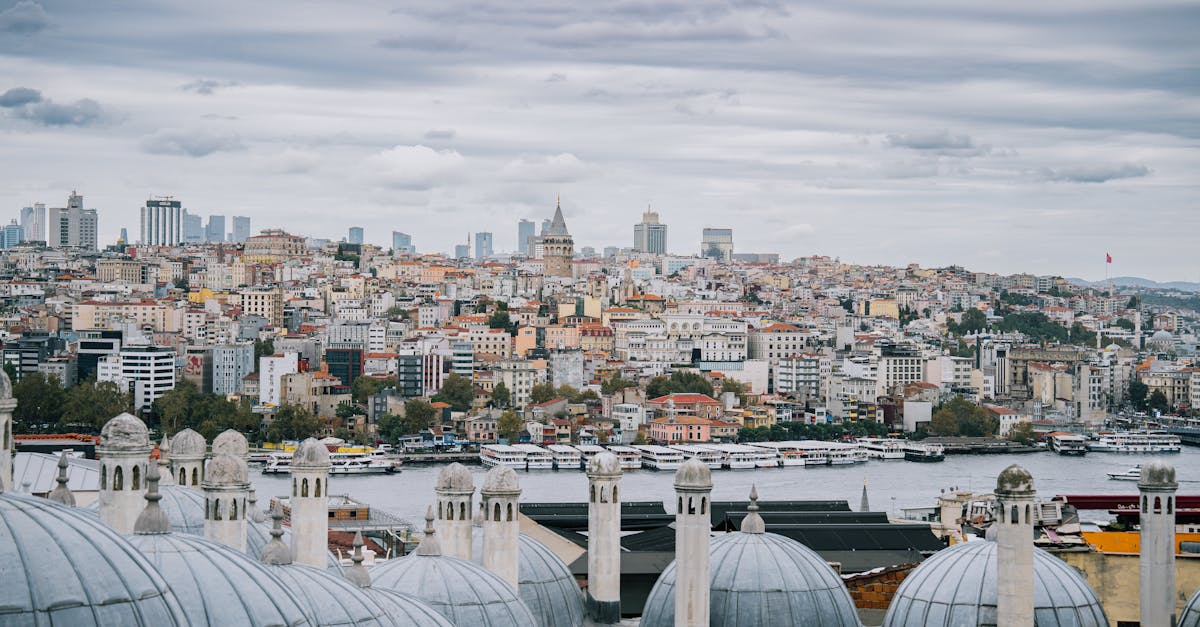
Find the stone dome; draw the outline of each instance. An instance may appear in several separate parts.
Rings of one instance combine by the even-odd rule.
[[[506,466],[495,466],[487,472],[481,493],[505,493],[520,492],[519,481],[517,474],[513,468]]]
[[[327,447],[318,440],[310,437],[302,442],[295,450],[292,458],[291,465],[294,468],[311,468],[315,469],[326,468],[330,467],[330,459]]]
[[[996,542],[982,540],[962,543],[935,553],[907,576],[897,591],[884,620],[884,627],[946,626],[967,624],[993,626],[997,624]],[[1104,627],[1109,624],[1098,597],[1078,571],[1060,559],[1038,548],[1034,548],[1034,614],[1037,627],[1073,626],[1078,627]]]
[[[116,451],[134,451],[142,449],[149,451],[150,445],[148,430],[144,422],[138,418],[128,413],[123,413],[106,422],[102,428],[101,433],[100,448]]]
[[[248,484],[248,474],[246,462],[242,458],[223,453],[216,453],[213,458],[208,461],[204,473],[203,485],[223,485]]]
[[[171,533],[137,534],[128,536],[129,541],[142,552],[164,577],[193,625],[270,625],[277,626],[308,625],[310,621],[304,610],[304,602],[293,594],[267,567],[232,549],[199,536]]]
[[[419,600],[392,590],[382,588],[369,587],[360,589],[364,594],[385,610],[387,614],[398,625],[421,627],[453,627],[453,624],[440,614]]]
[[[341,577],[328,571],[301,564],[285,564],[281,565],[267,565],[266,568],[303,601],[303,607],[314,625],[326,626],[345,625],[387,627],[403,624],[392,621],[385,609],[366,595],[360,589]]]
[[[473,478],[470,470],[460,463],[456,462],[445,467],[439,473],[435,485],[435,490],[439,491],[465,493],[473,493],[474,489]]]
[[[568,626],[577,627],[583,624],[585,613],[583,594],[566,564],[552,551],[541,542],[526,534],[520,534],[518,552],[518,594],[529,609],[546,627]],[[482,565],[482,541],[483,531],[481,527],[473,527],[472,562]]]
[[[372,587],[389,589],[417,598],[438,612],[453,624],[474,627],[526,627],[539,624],[530,610],[507,583],[497,575],[469,561],[442,555],[423,555],[415,553],[406,557],[387,561],[371,570]]]
[[[1190,599],[1179,615],[1177,627],[1200,627],[1200,590],[1198,590]]]
[[[1139,487],[1152,489],[1156,488],[1173,490],[1178,487],[1175,468],[1172,464],[1156,459],[1154,459],[1142,464],[1138,483]]]
[[[175,595],[153,565],[128,541],[94,517],[40,498],[0,492],[0,529],[4,529],[7,537],[0,545],[0,569],[5,584],[0,587],[1,622],[18,624],[111,625],[188,625],[188,619]]]
[[[996,492],[1023,493],[1030,493],[1034,491],[1033,486],[1033,477],[1026,469],[1016,464],[1012,464],[1003,470],[999,475],[997,479]]]
[[[776,534],[735,532],[714,538],[710,544],[710,626],[779,626],[802,625],[858,627],[860,623],[855,606],[840,577],[818,554],[798,542]],[[641,622],[642,627],[674,626],[676,563],[672,562],[662,573],[647,598]]]
[[[170,447],[171,459],[178,461],[192,461],[205,458],[207,451],[207,444],[203,436],[189,427],[178,432],[171,440]]]
[[[232,429],[228,429],[217,435],[213,441],[212,450],[215,455],[221,453],[244,459],[249,453],[249,445],[245,436],[241,433]]]
[[[1163,330],[1158,330],[1151,335],[1151,340],[1162,341],[1170,342],[1173,341],[1173,335],[1169,331]]]
[[[712,485],[711,471],[708,466],[694,457],[684,462],[677,471],[675,476],[674,485],[678,488],[711,489]]]
[[[620,461],[616,455],[610,452],[606,451],[593,456],[588,462],[587,467],[587,474],[592,475],[619,475],[623,473]]]

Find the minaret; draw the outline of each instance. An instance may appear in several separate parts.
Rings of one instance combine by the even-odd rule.
[[[0,491],[13,489],[13,474],[12,461],[14,452],[13,435],[13,413],[18,403],[12,396],[12,385],[7,373],[0,369]]]
[[[1034,626],[1033,559],[1033,535],[1032,506],[1035,493],[1032,476],[1024,468],[1014,464],[1002,471],[997,480],[996,499],[997,584],[998,588],[997,615],[997,624],[1015,627],[1030,627]]]
[[[508,466],[495,466],[487,473],[481,493],[484,514],[483,531],[483,554],[482,565],[509,583],[515,592],[518,588],[519,504],[520,488],[516,472]]]
[[[1140,524],[1140,625],[1174,625],[1176,621],[1175,611],[1176,581],[1174,560],[1175,556],[1175,495],[1177,487],[1175,468],[1167,463],[1156,460],[1143,464],[1138,485],[1141,499]]]
[[[164,435],[162,438],[158,448],[159,456],[158,454],[157,465],[159,469],[159,484],[164,486],[171,485],[176,485],[170,467],[170,447],[169,438]]]
[[[676,529],[676,557],[675,564],[676,578],[674,615],[676,627],[704,627],[709,625],[710,605],[710,543],[711,521],[709,507],[712,487],[711,472],[707,466],[695,458],[686,461],[677,471],[674,484],[677,498]]]
[[[68,473],[69,463],[66,452],[63,451],[58,462],[58,474],[56,480],[57,485],[49,494],[47,498],[52,501],[56,502],[69,507],[76,507],[76,502],[74,496],[68,486]]]
[[[437,497],[437,525],[444,555],[470,560],[472,551],[472,516],[474,512],[473,497],[475,490],[471,473],[466,467],[459,463],[454,463],[444,468],[439,474],[435,486]]]
[[[138,418],[127,413],[123,413],[108,421],[101,430],[100,445],[96,448],[100,463],[100,486],[98,497],[100,519],[119,533],[127,534],[133,531],[135,521],[144,507],[145,478],[149,462],[149,455],[152,449],[145,424]]]
[[[249,485],[246,462],[242,459],[225,453],[217,453],[208,463],[202,484],[205,500],[204,534],[206,538],[218,542],[242,552],[246,551],[246,522]]]
[[[324,569],[328,561],[328,475],[330,467],[329,452],[317,439],[310,437],[302,442],[295,451],[291,462],[292,492],[290,499],[293,561]]]
[[[588,528],[588,582],[586,599],[589,613],[595,623],[618,623],[621,617],[620,592],[621,559],[620,554],[621,509],[618,488],[623,472],[618,458],[613,453],[605,451],[596,455],[588,462],[587,471],[589,482]]]
[[[172,473],[177,485],[199,488],[203,477],[203,465],[207,450],[207,443],[202,435],[192,429],[187,428],[175,434],[171,441],[171,456],[170,460]]]

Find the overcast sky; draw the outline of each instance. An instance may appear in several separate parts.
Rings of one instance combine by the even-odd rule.
[[[1200,4],[1149,0],[1015,0],[981,3],[941,0],[777,3],[770,0],[618,0],[601,2],[287,1],[0,0],[0,219],[35,201],[62,207],[71,188],[100,212],[101,240],[111,243],[123,225],[137,238],[138,208],[150,195],[173,195],[195,214],[251,215],[255,230],[271,227],[338,239],[353,225],[365,226],[368,241],[389,245],[391,230],[408,231],[421,251],[448,251],[474,230],[493,230],[498,251],[515,249],[517,220],[549,218],[558,194],[577,246],[631,245],[632,227],[649,204],[669,226],[670,251],[694,255],[704,226],[733,227],[736,251],[834,255],[847,262],[967,266],[977,270],[1103,277],[1105,251],[1114,255],[1113,274],[1195,281],[1200,274]]]

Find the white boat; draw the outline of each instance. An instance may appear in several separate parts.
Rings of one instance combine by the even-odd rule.
[[[1084,456],[1088,451],[1087,440],[1081,435],[1061,433],[1055,433],[1050,438],[1050,449],[1060,455],[1069,456]]]
[[[719,469],[722,467],[723,457],[722,453],[710,447],[700,444],[677,444],[666,447],[682,454],[685,459],[696,459],[707,465],[711,469]]]
[[[655,470],[676,470],[684,463],[684,456],[680,452],[666,447],[655,445],[636,445],[632,447],[638,451],[642,458],[643,467]]]
[[[582,458],[582,462],[584,466],[596,455],[606,450],[599,445],[589,444],[580,444],[574,446],[580,453]]]
[[[525,470],[546,470],[554,468],[554,457],[551,452],[537,445],[524,443],[512,445],[512,448],[525,453]]]
[[[851,444],[839,442],[828,442],[828,457],[830,465],[845,465],[861,463],[865,463],[868,459],[866,451],[860,448],[855,444]]]
[[[769,468],[779,467],[778,455],[774,452],[760,448],[737,444],[712,444],[707,446],[720,452],[722,456],[722,467],[729,469],[742,469]]]
[[[944,461],[945,457],[944,446],[934,443],[913,442],[909,441],[902,445],[905,460],[926,463]]]
[[[622,445],[614,445],[608,447],[608,451],[611,452],[617,456],[623,470],[635,470],[642,468],[642,458],[639,451],[631,447]]]
[[[754,443],[747,443],[747,445],[767,451],[774,454],[776,463],[780,466],[785,467],[792,467],[809,465],[808,459],[804,452],[790,442],[756,442]],[[819,459],[821,464],[825,464],[825,459],[823,456]],[[813,465],[817,465],[815,461]]]
[[[359,453],[332,453],[330,457],[330,474],[337,475],[366,474],[386,474],[398,472],[397,466],[390,460]]]
[[[557,444],[547,446],[553,456],[554,468],[560,470],[567,470],[565,469],[577,470],[582,467],[582,454],[574,447],[569,445]]]
[[[264,474],[290,474],[290,466],[292,457],[292,453],[273,453],[266,458],[262,472]]]
[[[1162,432],[1148,431],[1146,432],[1121,432],[1101,435],[1098,441],[1088,444],[1088,450],[1094,452],[1133,453],[1177,453],[1181,451],[1181,440],[1178,436]]]
[[[1132,481],[1140,481],[1141,471],[1141,465],[1137,465],[1125,471],[1117,473],[1107,473],[1110,480]]]
[[[858,438],[856,441],[858,445],[866,454],[868,458],[873,459],[890,460],[895,459],[897,460],[905,458],[904,447],[903,449],[904,441],[887,438]]]
[[[480,459],[482,464],[487,467],[506,466],[521,469],[526,467],[525,453],[511,446],[496,444],[485,444],[480,447]]]

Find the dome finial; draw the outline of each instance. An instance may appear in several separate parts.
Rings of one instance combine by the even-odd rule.
[[[147,503],[145,508],[138,517],[134,525],[134,533],[143,535],[169,533],[170,525],[166,512],[160,507],[159,502],[162,497],[159,491],[160,472],[157,464],[150,464],[147,468],[146,480],[147,484],[147,491],[144,497]]]
[[[756,485],[752,484],[751,491],[749,497],[750,500],[747,509],[747,514],[741,524],[740,531],[744,533],[751,533],[760,534],[765,532],[765,524],[759,513],[759,507],[757,503],[758,495]]]
[[[252,522],[259,523],[265,522],[265,516],[262,510],[257,507],[257,500],[255,487],[251,486],[248,492],[247,498],[248,510],[248,514]]]
[[[363,565],[364,558],[363,553],[363,548],[364,542],[361,530],[355,532],[353,543],[353,549],[352,558],[353,566],[345,573],[345,577],[354,584],[362,588],[371,587],[371,582],[370,576],[367,570]]]
[[[285,565],[293,563],[291,549],[282,539],[283,534],[282,525],[283,514],[281,505],[277,502],[272,509],[272,521],[271,539],[262,551],[260,559],[263,563],[271,565]]]
[[[428,506],[425,518],[426,522],[425,534],[415,553],[424,556],[441,556],[440,543],[436,535],[433,523],[434,519],[434,515],[432,506]]]
[[[68,470],[69,464],[66,451],[62,451],[58,463],[58,472],[56,480],[57,485],[50,493],[47,498],[52,501],[71,507],[75,506],[76,502],[73,494],[68,487]]]
[[[170,446],[168,437],[164,435],[159,446],[159,451],[158,464],[161,466],[167,466],[169,463]]]

